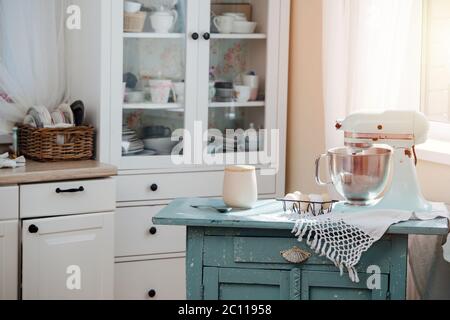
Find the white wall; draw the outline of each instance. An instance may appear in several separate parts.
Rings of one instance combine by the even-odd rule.
[[[290,38],[291,42],[289,76],[288,130],[287,159],[287,179],[286,192],[292,192],[298,190],[304,193],[321,193],[325,191],[317,186],[314,179],[314,163],[317,156],[325,152],[324,113],[323,103],[322,72],[322,2],[317,0],[293,0],[291,10],[291,31]]]
[[[112,0],[66,0],[67,5],[74,4],[80,6],[81,10],[81,30],[70,30],[66,29],[66,47],[68,82],[71,101],[78,100],[82,100],[86,107],[88,123],[94,125],[97,130],[97,155],[101,155],[105,158],[97,158],[103,162],[108,162],[109,148],[109,89],[110,81],[109,77],[110,67],[110,38],[109,34],[111,14],[110,13],[110,4]]]

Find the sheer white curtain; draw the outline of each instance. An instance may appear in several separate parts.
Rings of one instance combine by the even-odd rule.
[[[323,0],[324,93],[326,124],[326,143],[328,148],[343,145],[342,134],[337,133],[334,127],[335,120],[342,118],[351,112],[363,109],[373,109],[378,110],[387,109],[420,110],[421,55],[422,41],[422,0]],[[442,237],[411,236],[409,243],[410,249],[408,275],[408,298],[435,299],[450,299],[450,264],[443,260],[441,243]]]
[[[0,39],[2,43],[0,47],[0,92],[6,93],[13,101],[9,103],[0,97],[0,132],[6,132],[11,129],[11,124],[17,121],[21,122],[28,108],[35,105],[43,105],[50,109],[54,108],[64,99],[65,89],[65,69],[64,56],[63,1],[59,0],[0,0]]]
[[[341,146],[343,144],[341,135],[337,134],[334,128],[334,121],[344,117],[350,112],[363,109],[420,109],[420,85],[422,22],[422,0],[323,0],[324,78],[327,147]]]

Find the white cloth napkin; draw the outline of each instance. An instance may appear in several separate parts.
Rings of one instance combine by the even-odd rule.
[[[431,220],[440,217],[444,217],[450,220],[450,215],[445,205],[440,203],[433,203],[433,210],[430,212],[414,212],[398,210],[370,210],[358,212],[342,213],[330,213],[315,217],[307,214],[302,216],[296,223],[293,231],[301,242],[308,231],[306,241],[309,246],[319,254],[328,258],[340,269],[342,276],[344,268],[348,270],[350,279],[354,282],[359,282],[358,274],[355,267],[360,260],[363,253],[367,251],[370,247],[384,235],[391,225],[401,222],[411,220]],[[443,246],[445,259],[450,262],[450,240]]]
[[[26,161],[24,157],[23,156],[19,157],[16,159],[9,159],[9,154],[7,153],[5,153],[0,155],[0,168],[14,168],[21,167],[25,166]]]

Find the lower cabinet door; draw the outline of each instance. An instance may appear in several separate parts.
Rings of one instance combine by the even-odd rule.
[[[22,224],[23,249],[22,256],[22,299],[113,299],[114,243],[114,213],[100,213],[94,214],[26,220]]]
[[[294,269],[290,271],[272,270],[260,270],[240,269],[226,268],[206,267],[203,274],[204,296],[205,300],[300,300],[300,287],[301,273],[299,269]]]
[[[18,240],[18,220],[13,221],[0,221],[0,300],[16,300],[18,297],[18,247],[19,249]]]
[[[301,296],[302,300],[384,300],[388,299],[388,275],[384,274],[380,274],[379,283],[373,282],[380,288],[376,289],[370,289],[367,283],[368,275],[363,274],[359,274],[360,282],[356,283],[351,282],[347,274],[341,275],[337,272],[306,271],[302,271],[301,280]]]
[[[120,300],[186,300],[185,258],[170,258],[163,259],[143,261],[115,263],[115,299]]]

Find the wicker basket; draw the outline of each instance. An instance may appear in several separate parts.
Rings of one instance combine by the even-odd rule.
[[[43,162],[81,160],[88,160],[93,158],[94,154],[94,141],[95,131],[93,127],[82,126],[67,128],[36,128],[29,126],[21,126],[18,131],[19,141],[19,150],[21,154],[30,159]]]
[[[139,11],[141,12],[133,13],[124,13],[124,32],[142,32],[144,29],[145,21],[147,16],[146,12]]]

